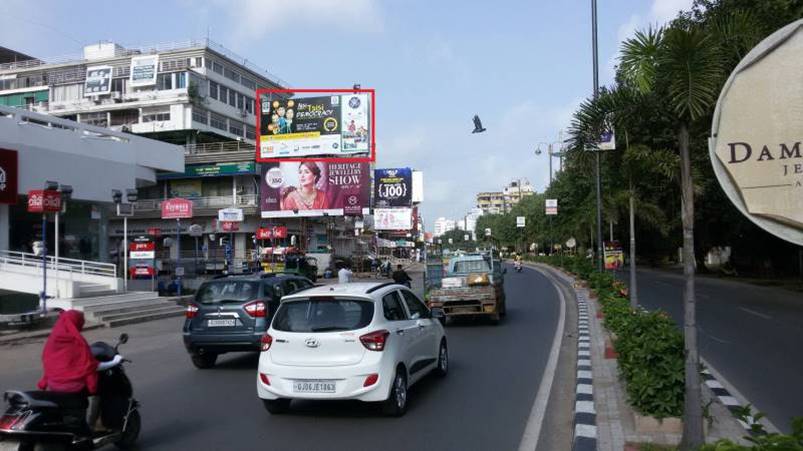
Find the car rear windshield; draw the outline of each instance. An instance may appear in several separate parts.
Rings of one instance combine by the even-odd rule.
[[[491,270],[486,260],[462,260],[455,262],[453,272],[462,274],[474,272],[487,272]]]
[[[278,331],[293,332],[313,332],[344,331],[360,329],[370,324],[374,313],[374,307],[373,302],[362,300],[334,298],[307,298],[309,299],[294,300],[282,303],[273,320],[273,328]]]
[[[259,283],[250,281],[216,281],[214,282],[209,282],[201,286],[196,296],[196,301],[202,304],[227,303],[236,303],[249,301],[257,298],[259,294]]]

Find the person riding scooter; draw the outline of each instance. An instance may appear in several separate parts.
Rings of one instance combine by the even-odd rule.
[[[392,277],[395,283],[407,286],[409,288],[411,288],[411,282],[412,280],[408,274],[404,270],[402,265],[398,263],[396,271],[393,272]]]
[[[521,256],[519,255],[517,255],[514,262],[514,268],[517,272],[521,272],[522,270],[522,265]]]

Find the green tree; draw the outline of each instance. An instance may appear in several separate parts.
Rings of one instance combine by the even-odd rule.
[[[724,74],[721,50],[707,29],[694,25],[676,25],[670,28],[637,32],[635,37],[626,41],[622,47],[620,69],[625,78],[643,92],[653,94],[664,101],[668,108],[666,113],[674,119],[677,143],[680,159],[683,242],[683,259],[685,286],[683,291],[685,352],[685,379],[684,428],[681,448],[687,450],[696,449],[703,444],[702,411],[696,319],[694,229],[694,196],[689,137],[689,125],[707,116],[715,103]]]

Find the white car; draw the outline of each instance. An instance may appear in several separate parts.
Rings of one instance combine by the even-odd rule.
[[[316,287],[283,298],[270,327],[263,337],[257,377],[257,391],[267,410],[273,414],[286,412],[292,399],[331,400],[354,399],[369,402],[382,402],[384,414],[400,416],[406,412],[408,387],[432,371],[444,377],[448,370],[448,350],[445,332],[440,320],[445,316],[440,309],[430,310],[413,292],[401,285],[389,283],[350,283]]]

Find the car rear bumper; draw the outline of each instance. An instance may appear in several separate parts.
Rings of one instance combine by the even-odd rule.
[[[271,363],[269,358],[265,357],[267,353],[262,353],[256,380],[258,396],[263,399],[272,400],[281,398],[317,400],[342,400],[351,399],[369,402],[383,401],[387,399],[394,374],[395,369],[393,365],[383,363],[383,361],[336,367],[306,367],[278,365]],[[293,384],[297,381],[334,381],[336,385],[335,393],[298,393],[293,391]],[[363,387],[367,377],[372,374],[379,374],[377,382],[367,387]],[[269,386],[262,381],[259,373],[265,374],[270,382]]]
[[[246,333],[226,334],[196,334],[184,333],[183,337],[184,345],[188,352],[193,353],[214,353],[239,352],[259,351],[260,347],[260,340],[265,332],[250,332]]]

